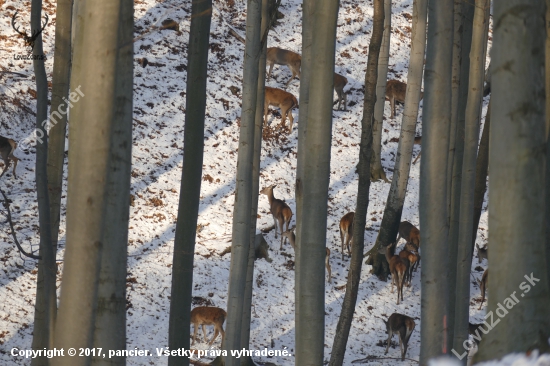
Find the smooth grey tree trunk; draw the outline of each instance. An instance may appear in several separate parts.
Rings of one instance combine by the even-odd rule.
[[[328,198],[328,190],[330,174],[330,160],[332,121],[332,109],[336,31],[339,4],[339,0],[307,0],[303,2],[306,8],[309,1],[315,1],[315,17],[308,22],[313,34],[311,56],[315,62],[311,64],[311,75],[316,75],[309,82],[309,105],[307,121],[307,137],[304,150],[303,187],[303,212],[309,213],[302,216],[301,242],[297,249],[301,253],[296,265],[300,269],[299,284],[296,290],[297,307],[296,326],[296,341],[295,364],[302,366],[317,366],[323,364],[324,356],[325,272],[324,268],[326,240]]]
[[[56,291],[56,276],[55,253],[52,243],[50,220],[50,212],[47,179],[47,158],[48,140],[46,126],[48,119],[48,94],[47,77],[43,60],[35,59],[33,63],[37,94],[36,131],[36,184],[40,233],[40,245],[39,254],[42,259],[38,263],[37,290],[35,309],[33,340],[32,345],[34,349],[50,348],[52,344],[57,302]],[[38,32],[42,27],[42,0],[31,0],[31,32]],[[33,55],[43,55],[42,35],[40,34],[35,40]],[[49,360],[43,356],[32,361],[32,365],[47,365]]]
[[[56,348],[88,348],[93,346],[93,334],[97,303],[97,294],[101,257],[104,244],[107,215],[106,197],[109,179],[111,138],[115,121],[119,119],[117,101],[120,83],[124,74],[117,63],[120,48],[128,47],[120,31],[121,12],[132,4],[123,1],[99,0],[92,3],[85,3],[86,21],[82,26],[76,26],[77,32],[76,39],[81,41],[75,43],[73,78],[83,96],[70,112],[77,126],[70,130],[71,156],[69,163],[69,174],[67,212],[67,236],[60,304],[55,330],[54,344]],[[89,364],[92,357],[69,357],[66,352],[64,357],[53,358],[52,365],[80,366]],[[100,71],[104,77],[96,77]]]
[[[470,278],[472,259],[472,251],[471,240],[473,230],[476,162],[479,138],[480,123],[482,110],[483,92],[488,31],[489,30],[490,0],[476,0],[470,54],[469,87],[465,117],[465,134],[461,190],[460,205],[458,248],[458,253],[456,265],[456,286],[456,290],[455,313],[454,332],[453,349],[462,351],[463,342],[469,338],[468,328],[469,320],[470,294]],[[461,361],[466,364],[466,357]]]
[[[190,315],[193,286],[193,265],[202,176],[202,169],[204,150],[204,127],[206,103],[207,71],[210,29],[212,10],[212,0],[205,0],[192,2],[192,8],[189,43],[186,94],[186,109],[184,133],[184,157],[174,247],[168,344],[170,349],[190,348]],[[189,365],[189,359],[185,357],[169,356],[168,365]]]
[[[128,228],[129,224],[130,191],[132,150],[133,92],[133,34],[134,24],[132,0],[125,0],[120,2],[118,29],[119,46],[116,51],[116,80],[114,94],[116,100],[110,138],[110,155],[106,197],[105,227],[103,237],[104,246],[102,251],[93,346],[102,349],[102,354],[111,351],[124,350],[126,346],[126,291]],[[126,357],[117,357],[109,358],[98,355],[92,359],[92,365],[103,366],[126,365]]]
[[[374,108],[373,137],[373,152],[371,156],[372,161],[370,166],[371,170],[371,180],[374,182],[379,180],[383,180],[389,183],[381,163],[382,136],[384,115],[385,99],[385,95],[387,80],[391,33],[391,9],[392,5],[391,0],[384,0],[384,30],[378,65],[378,72],[376,92],[376,103]]]
[[[491,128],[489,157],[490,161],[489,218],[491,258],[491,278],[489,289],[488,312],[499,315],[499,328],[483,336],[475,361],[496,359],[513,352],[523,352],[527,349],[547,347],[550,327],[548,277],[545,256],[544,200],[541,195],[545,188],[545,148],[547,144],[545,135],[544,58],[545,27],[544,23],[545,1],[512,0],[494,3],[493,19],[495,25],[493,36],[491,82],[492,86],[492,116],[498,127]],[[514,296],[519,300],[512,306],[509,301],[506,309],[502,304]]]
[[[237,168],[235,201],[233,217],[232,246],[228,298],[228,313],[224,349],[229,351],[239,349],[241,344],[241,330],[250,241],[250,235],[253,177],[252,171],[255,135],[256,97],[258,82],[258,65],[260,53],[260,22],[261,0],[248,0],[247,6],[246,44],[245,49],[243,79],[243,99]],[[228,355],[225,359],[225,366],[240,365],[240,360]]]
[[[421,276],[421,341],[420,364],[424,365],[431,358],[450,352],[447,348],[448,334],[447,326],[449,289],[448,278],[445,274],[448,269],[448,239],[447,166],[449,135],[451,112],[453,11],[453,0],[441,0],[428,2],[428,17],[430,21],[428,27],[423,118],[423,134],[422,149],[424,154],[422,158],[420,184],[420,224],[422,232],[422,260],[423,266]]]
[[[545,105],[546,111],[546,130],[545,128],[547,143],[547,154],[546,177],[545,175],[546,183],[546,222],[546,250],[547,268],[550,268],[550,137],[549,139],[550,133],[550,0],[546,0],[546,14],[545,21],[547,38],[546,36],[545,51],[545,89],[546,101]],[[550,285],[550,270],[548,270],[548,281]]]
[[[376,89],[378,73],[378,57],[380,53],[384,28],[384,0],[374,0],[373,30],[370,42],[365,80],[365,95],[362,124],[359,161],[358,165],[359,175],[356,209],[355,208],[352,254],[350,262],[350,267],[344,300],[335,335],[329,366],[339,366],[343,365],[347,343],[355,309],[360,281],[364,246],[364,229],[366,222],[366,217],[369,201],[370,181],[370,169],[373,139],[372,129],[374,109],[376,98]]]
[[[396,159],[394,169],[394,173],[379,232],[375,245],[371,251],[372,255],[378,255],[378,249],[382,246],[387,246],[396,239],[407,189],[418,114],[426,45],[427,0],[416,0],[413,4],[412,42],[410,61],[407,79],[407,90]]]

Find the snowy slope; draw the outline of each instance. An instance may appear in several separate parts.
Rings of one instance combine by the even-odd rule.
[[[157,347],[167,347],[172,252],[181,175],[186,81],[186,57],[191,2],[135,0],[135,36],[141,36],[135,43],[134,86],[134,141],[131,191],[135,198],[131,211],[128,255],[128,349],[147,349],[154,354]],[[232,94],[230,86],[242,89],[242,58],[244,46],[228,33],[228,24],[245,33],[245,2],[216,1],[212,20],[208,77],[204,171],[199,218],[203,228],[197,235],[194,282],[195,304],[207,304],[226,308],[230,255],[224,254],[230,245],[241,101],[241,93]],[[338,25],[335,71],[347,77],[348,111],[334,111],[327,244],[332,252],[333,283],[326,286],[326,316],[325,359],[328,360],[343,298],[349,259],[340,260],[338,222],[345,213],[354,210],[357,187],[355,168],[358,159],[364,80],[372,23],[372,3],[356,1],[341,1]],[[251,349],[288,349],[294,354],[294,254],[288,243],[281,253],[272,230],[265,238],[271,246],[272,264],[260,259],[256,262],[251,339]],[[14,347],[27,350],[31,346],[36,274],[36,263],[19,257],[6,224],[2,224],[0,232],[0,299],[0,364],[29,364],[28,360],[11,357],[10,350]],[[410,289],[406,289],[404,303],[397,306],[388,281],[384,283],[369,274],[370,266],[364,266],[354,321],[349,338],[345,364],[369,356],[383,356],[386,336],[383,321],[394,311],[416,318],[417,325],[409,344],[408,358],[418,359],[420,335],[420,282],[417,274]],[[27,52],[22,41],[11,28],[11,17],[17,9],[22,19],[29,19],[30,2],[0,1],[0,10],[6,15],[0,22],[0,70],[21,72],[29,77],[3,76],[0,86],[0,135],[22,140],[32,132],[35,104],[32,62],[14,59],[13,55]],[[294,211],[295,206],[293,186],[296,163],[297,125],[289,136],[278,130],[279,116],[271,115],[262,152],[261,187],[277,183],[276,197],[285,199]],[[34,188],[34,154],[32,150],[15,152],[22,160],[18,166],[19,179],[15,180],[10,173],[1,180],[0,185],[12,201],[12,213],[19,239],[27,250],[36,250],[39,241],[36,196]],[[412,0],[393,0],[390,77],[405,81],[409,60]],[[286,16],[270,36],[268,45],[301,52],[301,6],[298,0],[284,1],[280,10]],[[367,220],[366,249],[374,245],[390,184],[377,182],[372,184]],[[391,180],[403,107],[398,107],[398,118],[384,121],[382,160]],[[402,219],[418,225],[419,164],[413,165]],[[55,3],[45,0],[44,7],[52,21],[44,31],[46,66],[50,82],[53,62]],[[270,226],[272,221],[266,196],[260,196],[258,229]],[[282,88],[291,75],[287,67],[275,67],[269,86]],[[154,356],[128,358],[128,365],[166,364],[167,358]],[[472,280],[472,320],[479,323],[485,313],[477,310],[479,290]],[[182,33],[152,28],[166,18],[178,20]],[[63,219],[58,257],[60,285],[65,241]],[[293,357],[263,358],[257,360],[291,366]],[[486,243],[487,218],[485,213],[481,217],[479,245]],[[395,337],[388,357],[399,357],[399,347]],[[294,80],[287,90],[299,96],[299,80]],[[396,359],[381,359],[373,364],[394,364]],[[136,61],[146,57],[150,64],[143,69]],[[482,267],[474,269],[474,277],[480,279]],[[384,116],[390,116],[388,104]],[[401,363],[415,365],[411,360]]]

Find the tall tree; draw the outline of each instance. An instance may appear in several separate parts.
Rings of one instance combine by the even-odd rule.
[[[415,0],[413,4],[413,16],[410,64],[408,70],[406,98],[396,159],[394,169],[394,173],[379,232],[375,245],[369,253],[372,259],[370,261],[373,266],[372,273],[385,278],[388,274],[383,272],[384,266],[381,264],[386,262],[385,256],[378,253],[379,247],[389,245],[396,238],[401,217],[409,178],[412,154],[418,114],[426,43],[427,0]]]
[[[448,352],[447,343],[448,294],[449,290],[446,273],[448,269],[448,242],[447,167],[451,98],[451,86],[453,19],[453,0],[441,0],[439,1],[430,1],[428,5],[428,17],[430,21],[428,25],[423,120],[423,139],[422,144],[423,154],[421,168],[420,191],[420,223],[422,230],[423,269],[421,275],[421,341],[420,364],[426,364],[429,359]]]
[[[237,168],[235,200],[233,219],[232,244],[228,299],[228,312],[227,325],[224,349],[229,350],[239,349],[241,344],[241,331],[248,259],[249,255],[252,199],[252,171],[255,135],[256,97],[258,82],[258,65],[260,53],[260,28],[261,0],[248,0],[247,8],[246,40],[243,73],[243,98]],[[225,366],[231,366],[240,364],[240,359],[228,356],[225,360]]]
[[[311,74],[316,76],[309,81],[309,103],[307,121],[307,138],[305,142],[303,177],[303,211],[308,213],[302,217],[300,235],[301,241],[298,247],[299,259],[296,264],[300,271],[296,293],[296,299],[298,299],[296,321],[296,365],[321,365],[324,359],[324,298],[325,290],[324,262],[325,258],[329,179],[332,120],[332,109],[336,31],[339,4],[339,0],[305,0],[304,5],[308,7],[307,1],[315,1],[315,17],[308,22],[313,34],[311,52],[311,59],[316,61],[311,64]]]
[[[50,223],[50,212],[47,179],[47,158],[48,140],[46,126],[48,119],[48,93],[47,78],[44,64],[42,34],[38,32],[42,27],[42,0],[32,0],[31,7],[31,30],[33,34],[38,33],[33,49],[34,60],[33,64],[36,82],[37,98],[36,127],[37,140],[36,145],[36,184],[40,233],[40,245],[39,254],[42,259],[38,262],[37,293],[35,308],[35,326],[33,334],[33,349],[48,348],[52,346],[52,339],[56,313],[56,276],[55,253],[52,243],[52,239]],[[47,365],[49,360],[45,357],[41,357],[33,360],[33,365]]]
[[[110,152],[112,144],[117,144],[117,136],[113,136],[115,120],[121,119],[118,98],[123,90],[129,91],[127,75],[120,67],[129,67],[123,62],[116,62],[128,50],[127,33],[121,30],[121,14],[132,7],[132,0],[98,0],[93,2],[85,2],[86,21],[77,31],[74,55],[75,68],[73,76],[82,97],[74,106],[71,113],[78,128],[72,127],[70,135],[71,151],[69,166],[67,213],[67,237],[60,305],[55,330],[54,344],[56,348],[89,348],[93,346],[93,334],[96,311],[97,293],[102,250],[105,243],[105,229],[109,226],[106,200],[110,179],[111,159]],[[52,360],[53,365],[88,365],[92,357],[71,357],[67,354]],[[124,191],[108,193],[123,200]],[[122,24],[131,26],[131,21]],[[101,72],[102,78],[96,76]],[[118,189],[125,189],[118,185]]]
[[[384,30],[378,65],[378,72],[376,92],[376,103],[374,108],[373,137],[373,152],[371,156],[372,161],[370,165],[371,171],[371,181],[383,180],[389,183],[381,163],[382,136],[385,101],[385,95],[388,70],[391,33],[391,0],[384,0]]]
[[[192,1],[191,20],[188,54],[186,97],[186,109],[184,133],[184,157],[174,247],[169,328],[169,349],[190,348],[190,318],[193,277],[193,264],[195,245],[196,228],[198,217],[204,148],[204,127],[206,103],[206,93],[209,40],[212,9],[212,4],[211,0]],[[185,357],[170,356],[168,361],[169,365],[189,365],[189,359]]]
[[[99,278],[97,314],[95,319],[94,348],[100,348],[105,352],[126,349],[126,298],[127,252],[129,217],[132,150],[133,80],[133,59],[134,53],[132,40],[134,27],[133,8],[133,1],[125,0],[120,2],[117,37],[119,38],[116,60],[117,79],[115,85],[114,96],[116,100],[110,138],[110,157],[107,184],[105,221],[103,240],[104,246],[102,251]],[[125,357],[106,358],[97,354],[92,361],[93,365],[109,366],[126,364]]]
[[[545,175],[546,183],[546,194],[545,198],[546,202],[546,213],[545,211],[546,219],[546,250],[547,268],[550,268],[550,137],[549,139],[550,133],[550,0],[546,0],[546,13],[545,17],[546,31],[547,36],[545,46],[545,89],[546,101],[545,105],[546,113],[546,130],[545,128],[547,143],[547,148],[546,177]],[[550,270],[548,270],[548,281],[550,284]]]
[[[465,134],[461,190],[460,205],[458,248],[458,254],[456,264],[456,286],[456,290],[455,313],[454,332],[453,349],[461,349],[463,342],[469,338],[468,330],[470,298],[470,278],[472,258],[472,241],[473,221],[476,164],[483,96],[483,90],[488,32],[489,28],[490,0],[476,0],[470,55],[469,88],[465,116]],[[465,364],[466,359],[462,359]]]
[[[370,41],[365,79],[365,97],[362,122],[362,128],[358,168],[359,172],[359,177],[356,208],[354,219],[354,224],[352,253],[345,296],[334,339],[329,366],[342,366],[345,356],[345,352],[357,299],[361,271],[364,246],[364,228],[366,224],[366,216],[369,202],[370,180],[370,169],[373,139],[373,121],[374,107],[376,100],[376,89],[378,73],[378,59],[381,47],[384,28],[384,0],[374,0],[373,29],[372,36]]]
[[[494,21],[491,80],[492,98],[492,114],[494,121],[498,121],[498,128],[491,128],[489,157],[490,161],[489,220],[490,235],[489,242],[491,261],[490,297],[487,310],[500,315],[499,329],[510,329],[514,331],[491,331],[483,337],[475,361],[500,358],[511,352],[522,352],[532,347],[548,347],[550,323],[548,279],[545,254],[544,200],[540,197],[545,188],[544,172],[546,164],[544,150],[547,144],[545,131],[544,56],[544,1],[512,0],[504,2],[495,1],[493,16]]]

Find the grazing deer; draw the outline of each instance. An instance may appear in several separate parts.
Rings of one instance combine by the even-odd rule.
[[[290,124],[289,127],[289,133],[293,132],[292,131],[293,121],[292,109],[298,106],[298,102],[295,96],[290,93],[280,89],[268,87],[265,87],[264,116],[264,125],[267,124],[268,109],[270,105],[278,107],[281,109],[282,121],[282,125],[284,129],[287,114],[289,117]]]
[[[478,310],[481,310],[482,305],[485,300],[485,295],[488,284],[488,269],[486,269],[483,274],[481,279],[480,286],[482,299],[479,307]]]
[[[400,257],[394,254],[396,243],[392,243],[385,247],[381,247],[379,251],[381,254],[385,254],[388,263],[390,268],[390,272],[392,277],[392,282],[391,291],[393,294],[394,284],[397,286],[397,305],[399,305],[399,300],[403,301],[403,286],[406,274],[409,269],[410,264],[408,260]]]
[[[414,140],[414,144],[417,145],[421,146],[421,142],[422,136],[416,136]],[[418,155],[413,162],[413,166],[415,164],[420,157],[421,155],[421,150]]]
[[[14,152],[17,148],[17,144],[14,140],[1,136],[0,137],[0,155],[4,163],[4,168],[0,177],[0,178],[5,174],[9,167],[10,160],[14,162],[12,173],[16,179],[16,167],[19,159],[13,155]]]
[[[387,322],[385,321],[388,336],[387,345],[386,349],[385,354],[387,354],[389,349],[390,344],[393,334],[397,334],[399,338],[399,342],[401,351],[401,357],[402,361],[404,360],[407,350],[410,337],[415,327],[415,322],[411,317],[401,314],[397,313],[393,313],[389,318]]]
[[[282,49],[276,47],[272,47],[267,49],[266,63],[269,68],[268,76],[267,81],[269,81],[272,71],[274,64],[281,65],[287,65],[290,69],[292,73],[292,76],[286,85],[287,87],[294,78],[296,76],[300,77],[301,57],[300,55],[294,52]]]
[[[477,244],[476,243],[476,247],[478,251],[478,263],[482,263],[483,258],[484,259],[488,260],[488,250],[487,246],[486,246],[482,248]]]
[[[292,228],[282,233],[281,235],[289,239],[289,241],[294,250],[296,250],[295,243],[295,235],[294,233],[295,227]],[[330,254],[330,249],[326,248],[325,266],[327,270],[328,276],[328,282],[331,283],[331,275]]]
[[[404,105],[405,101],[407,84],[403,82],[396,80],[388,80],[386,86],[386,90],[385,97],[390,101],[391,113],[390,119],[393,119],[395,115],[395,102],[398,102]],[[421,91],[420,99],[424,98],[423,97],[423,93]]]
[[[340,221],[339,227],[341,240],[342,252],[342,260],[344,260],[344,243],[347,248],[349,257],[351,255],[351,245],[353,245],[352,240],[353,230],[354,212],[349,212],[342,217]]]
[[[208,342],[205,326],[208,325],[213,325],[215,332],[213,338],[209,343],[210,347],[220,332],[221,333],[222,339],[222,345],[223,345],[225,334],[223,327],[223,324],[227,316],[226,311],[220,308],[212,307],[201,306],[194,308],[191,312],[191,322],[194,326],[194,330],[192,340],[192,346],[195,342],[196,336],[199,325],[202,325],[202,328],[205,341]]]
[[[411,286],[412,276],[413,269],[420,259],[420,256],[416,253],[412,251],[410,251],[405,248],[399,253],[399,257],[403,259],[405,259],[409,262],[409,266],[408,270],[405,275],[405,276],[404,280],[406,284],[408,281],[408,287],[410,287]]]
[[[275,198],[274,196],[273,189],[277,186],[275,185],[261,189],[260,194],[264,194],[267,195],[270,206],[270,210],[272,214],[274,220],[275,232],[275,237],[277,240],[277,222],[279,225],[279,229],[281,233],[281,242],[280,251],[283,247],[284,236],[282,234],[284,230],[283,227],[286,222],[286,230],[288,230],[289,226],[293,213],[289,206],[283,201]]]
[[[397,243],[403,237],[408,243],[412,243],[420,249],[420,232],[414,225],[407,221],[402,221],[399,226],[399,234],[397,239]]]
[[[337,110],[340,110],[340,106],[343,101],[344,107],[344,111],[348,110],[347,109],[347,97],[345,93],[344,94],[343,89],[347,83],[347,78],[339,74],[335,73],[334,74],[334,90],[336,91],[338,98],[337,102],[338,104]]]

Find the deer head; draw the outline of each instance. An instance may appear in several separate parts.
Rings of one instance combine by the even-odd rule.
[[[16,27],[15,22],[18,12],[19,11],[16,11],[12,18],[12,26],[15,31],[23,37],[26,45],[31,47],[31,53],[34,47],[34,42],[44,29],[48,23],[49,19],[47,14],[45,14],[46,18],[45,22],[40,30],[35,30],[30,37],[26,32],[20,32],[18,27]]]

